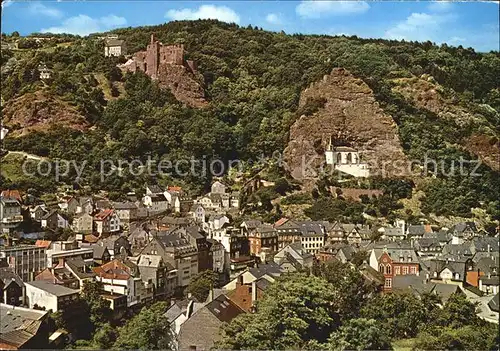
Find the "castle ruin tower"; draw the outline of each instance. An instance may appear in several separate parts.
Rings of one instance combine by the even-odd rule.
[[[159,42],[155,40],[154,35],[155,34],[151,34],[151,39],[150,43],[147,47],[146,61],[146,65],[145,70],[147,75],[149,75],[153,79],[158,79],[159,53]]]

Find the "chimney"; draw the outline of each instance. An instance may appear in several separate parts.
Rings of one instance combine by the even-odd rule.
[[[240,274],[237,278],[236,287],[242,286],[243,284],[243,274]]]
[[[251,285],[251,292],[252,304],[255,304],[256,300],[257,300],[257,296],[256,281],[254,280]]]
[[[214,290],[212,285],[211,284],[207,300],[207,302],[212,302],[214,299]]]

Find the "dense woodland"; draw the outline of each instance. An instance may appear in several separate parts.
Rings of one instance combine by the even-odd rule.
[[[33,133],[19,138],[7,137],[3,147],[8,150],[20,150],[54,159],[86,160],[89,164],[79,184],[119,193],[141,189],[148,178],[129,175],[107,177],[102,184],[98,171],[100,159],[191,159],[245,160],[250,165],[257,160],[283,150],[287,142],[289,128],[298,116],[314,112],[319,106],[312,104],[299,109],[298,102],[301,91],[336,67],[345,67],[369,84],[383,109],[392,115],[397,125],[404,150],[412,158],[422,159],[426,156],[447,160],[447,165],[461,156],[473,158],[458,142],[477,132],[487,135],[493,144],[498,141],[500,98],[498,79],[500,75],[500,57],[498,52],[477,53],[472,48],[437,46],[429,42],[422,43],[311,35],[276,33],[209,20],[171,22],[160,26],[119,29],[112,32],[126,40],[129,53],[144,49],[152,32],[162,43],[184,43],[188,51],[186,58],[196,61],[205,81],[206,96],[210,104],[206,109],[194,109],[178,103],[170,92],[161,89],[144,74],[123,74],[115,66],[125,58],[104,58],[103,42],[92,36],[83,38],[61,35],[50,41],[32,46],[29,37],[22,39],[21,50],[2,50],[2,99],[6,103],[24,94],[42,89],[76,107],[93,128],[84,132],[59,129]],[[483,165],[478,171],[484,175],[480,179],[464,176],[430,178],[420,186],[426,195],[422,202],[422,212],[469,217],[471,208],[481,206],[495,219],[499,218],[500,181],[497,173]],[[443,94],[478,117],[472,123],[461,126],[439,118],[429,111],[420,109],[391,90],[392,78],[418,76],[428,73],[443,89]],[[369,199],[353,210],[355,219],[364,210],[383,215],[398,206],[397,200],[410,194],[385,197],[380,204]],[[34,179],[26,177],[13,181],[2,177],[0,186],[13,186],[40,192],[52,189],[57,185],[50,179]],[[200,192],[211,180],[209,176],[189,176],[174,180],[195,193]],[[321,209],[326,201],[328,206],[339,207],[322,193],[322,186],[318,186],[317,194],[312,194],[311,205]],[[45,83],[38,79],[37,67],[42,62],[54,71],[52,79]],[[348,208],[348,214],[341,213],[337,216],[349,217],[355,204],[345,202],[341,205]],[[104,75],[107,82],[104,86],[96,80],[96,75]],[[103,90],[108,90],[114,99],[106,99]],[[278,195],[274,194],[260,194],[268,200]],[[157,180],[163,184],[173,180],[167,177]],[[66,181],[74,180],[75,174],[69,174]],[[401,181],[415,186],[411,180]],[[4,39],[12,40],[11,36],[4,35]]]

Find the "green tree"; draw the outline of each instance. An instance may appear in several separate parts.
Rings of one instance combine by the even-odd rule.
[[[206,301],[210,291],[215,285],[218,279],[217,274],[211,270],[206,270],[199,273],[195,277],[191,279],[186,289],[186,292],[191,293],[193,297],[194,297],[200,302]]]
[[[122,327],[118,329],[118,337],[112,348],[121,349],[133,349],[146,350],[171,349],[172,336],[170,328],[170,324],[164,315],[169,305],[165,302],[158,302],[150,307],[143,307],[139,314],[133,317]]]
[[[85,280],[83,284],[82,294],[81,292],[82,299],[86,301],[90,308],[90,318],[95,327],[98,328],[110,322],[112,317],[112,311],[110,308],[110,302],[104,299],[100,294],[104,289],[103,289],[102,283],[95,281]]]
[[[388,350],[392,349],[391,340],[382,327],[377,321],[370,319],[359,318],[349,320],[336,331],[331,334],[328,340],[328,349],[332,350]]]
[[[240,315],[223,328],[221,340],[216,344],[216,348],[231,349],[282,349],[301,348],[312,340],[319,342],[325,342],[330,334],[338,325],[338,318],[337,295],[331,284],[320,278],[301,274],[294,274],[279,279],[268,288],[263,299],[257,303],[257,313]]]

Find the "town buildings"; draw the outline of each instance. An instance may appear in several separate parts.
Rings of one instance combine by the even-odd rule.
[[[109,57],[114,56],[116,57],[127,54],[127,50],[126,45],[124,40],[116,39],[112,39],[110,38],[105,40],[104,49],[104,53],[105,57]]]
[[[47,267],[46,251],[45,248],[41,248],[34,245],[17,245],[15,246],[0,246],[0,259],[5,259],[9,267],[12,268],[13,272],[20,276],[24,282],[29,282],[33,280],[36,275]]]

